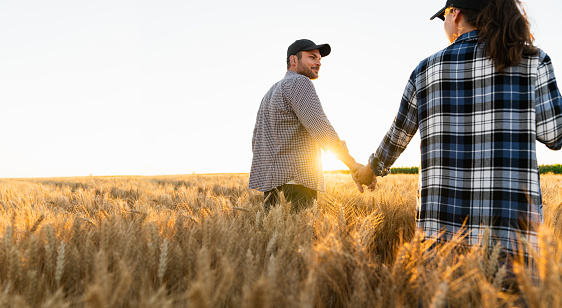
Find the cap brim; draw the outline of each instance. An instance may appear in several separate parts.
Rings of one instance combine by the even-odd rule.
[[[331,48],[329,44],[319,44],[321,45],[316,45],[308,47],[301,50],[305,50],[307,51],[317,49],[319,50],[321,57],[324,57],[330,54],[331,50]]]
[[[444,7],[440,10],[429,19],[432,20],[437,17],[442,20],[444,21],[445,19],[444,14],[447,7]]]

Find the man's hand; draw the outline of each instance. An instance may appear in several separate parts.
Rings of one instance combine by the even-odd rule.
[[[362,193],[364,192],[364,189],[362,185],[357,176],[357,171],[364,167],[364,165],[357,163],[353,163],[348,166],[351,172],[351,175],[353,180],[357,186],[359,191]]]
[[[338,159],[347,165],[351,172],[351,175],[353,180],[357,186],[358,189],[362,194],[364,191],[363,185],[368,185],[368,188],[372,191],[374,190],[377,181],[369,165],[365,166],[361,164],[356,162],[354,158],[348,153],[343,153],[338,156]]]
[[[375,188],[377,181],[376,177],[372,171],[370,167],[371,166],[365,165],[367,166],[363,166],[359,169],[357,171],[354,176],[354,180],[357,179],[357,180],[360,184],[367,185],[372,192]],[[362,192],[363,192],[361,188],[360,190]]]
[[[377,177],[375,176],[374,175],[373,180],[369,186],[367,187],[370,191],[374,191],[376,187],[377,181]]]

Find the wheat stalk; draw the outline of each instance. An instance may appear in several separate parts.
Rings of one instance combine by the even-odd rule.
[[[447,282],[443,282],[439,284],[439,287],[432,300],[429,306],[431,308],[437,308],[446,307],[447,303],[447,298],[448,286]]]
[[[483,248],[457,249],[461,236],[449,243],[429,250],[433,242],[415,231],[417,177],[392,175],[381,179],[375,192],[360,195],[347,176],[326,176],[326,194],[321,194],[314,208],[293,215],[286,200],[264,216],[262,195],[247,188],[247,175],[197,175],[191,176],[133,177],[104,177],[12,180],[0,179],[0,226],[1,232],[0,266],[0,306],[15,307],[149,307],[161,305],[183,307],[369,307],[463,306],[482,307],[528,305],[532,307],[560,306],[562,237],[556,227],[562,212],[562,176],[541,178],[547,231],[541,229],[541,252],[528,251],[537,262],[542,284],[535,284],[530,266],[521,262],[515,268],[523,299],[520,303],[503,290],[508,274],[497,248],[488,243],[489,235],[484,235]],[[553,238],[543,237],[543,232],[552,232]],[[237,215],[236,211],[255,215]]]
[[[38,219],[33,225],[29,231],[29,233],[32,233],[36,231],[38,227],[44,219],[46,217],[42,214]]]
[[[60,286],[60,282],[64,271],[65,262],[65,252],[66,246],[65,244],[62,240],[58,248],[58,253],[56,261],[55,276],[55,281],[57,286]]]
[[[8,251],[9,259],[8,267],[9,269],[9,277],[8,275],[9,281],[10,281],[15,284],[20,278],[20,274],[22,270],[21,261],[20,263],[21,258],[17,248],[12,246]]]
[[[158,273],[158,279],[159,279],[161,283],[166,272],[168,260],[168,240],[164,238],[161,249],[159,262]]]

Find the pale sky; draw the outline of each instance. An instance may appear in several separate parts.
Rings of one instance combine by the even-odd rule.
[[[0,178],[105,175],[152,175],[206,173],[249,172],[252,157],[251,140],[257,110],[263,96],[273,84],[284,77],[286,49],[295,39],[308,38],[317,43],[330,43],[333,52],[323,59],[319,79],[313,82],[327,115],[340,137],[346,141],[352,155],[362,164],[374,152],[395,117],[404,87],[411,72],[420,61],[448,45],[441,20],[428,19],[445,4],[445,0],[369,1],[302,1],[298,2],[264,1],[210,1],[74,0],[26,1],[2,0],[0,7]],[[561,2],[554,0],[535,0],[526,6],[537,45],[551,56],[559,82],[562,77]],[[419,162],[419,134],[393,166],[417,166]],[[562,152],[551,151],[537,143],[539,164],[562,163]],[[325,169],[346,167],[326,162]]]

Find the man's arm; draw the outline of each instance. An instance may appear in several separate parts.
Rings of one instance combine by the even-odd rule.
[[[348,167],[356,162],[349,154],[346,144],[341,140],[325,114],[312,82],[307,77],[303,76],[295,79],[293,84],[287,90],[288,100],[291,105],[293,110],[301,123],[312,137],[316,140],[322,149],[332,151],[338,159],[345,163]]]
[[[348,152],[343,154],[338,158],[350,169],[352,178],[360,192],[363,193],[364,191],[362,184],[359,178],[357,172],[362,168],[366,166],[356,162],[354,158],[353,158]]]
[[[364,189],[355,176],[356,172],[364,166],[356,162],[354,158],[350,155],[345,142],[341,140],[325,114],[312,82],[306,77],[302,76],[302,78],[296,78],[294,83],[287,93],[292,108],[301,123],[309,133],[319,144],[322,149],[332,151],[338,159],[344,163],[351,171],[353,179],[361,193]]]

